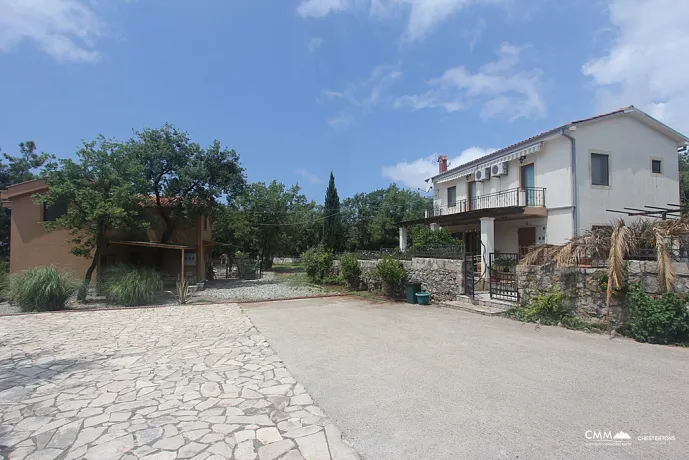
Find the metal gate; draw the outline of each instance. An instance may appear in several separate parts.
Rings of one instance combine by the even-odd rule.
[[[475,272],[474,255],[471,253],[465,253],[464,262],[464,271],[463,275],[464,289],[464,294],[469,297],[474,298],[475,290],[474,291],[475,283]]]
[[[490,261],[489,269],[490,279],[490,297],[496,299],[514,302],[518,302],[519,296],[517,282],[516,267],[520,257],[518,253],[490,253],[489,261]]]

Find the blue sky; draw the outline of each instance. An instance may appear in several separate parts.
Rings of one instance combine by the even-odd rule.
[[[133,130],[171,122],[205,145],[215,138],[238,151],[251,181],[299,182],[309,197],[322,202],[329,171],[333,169],[341,197],[386,186],[392,181],[413,188],[422,186],[424,178],[436,171],[436,155],[447,154],[455,165],[565,122],[629,104],[636,105],[683,132],[689,132],[689,59],[689,30],[682,21],[689,16],[689,3],[670,0],[283,0],[0,0],[0,146],[10,153],[21,140],[35,139],[40,149],[60,156],[72,156],[81,140],[100,134],[125,140]]]

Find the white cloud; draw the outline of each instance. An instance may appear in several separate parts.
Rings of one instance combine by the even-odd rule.
[[[334,12],[346,10],[353,6],[353,2],[350,0],[302,0],[297,9],[298,14],[304,17],[322,17]]]
[[[311,184],[319,184],[324,183],[324,180],[307,170],[302,168],[300,168],[295,171],[298,175],[303,177]]]
[[[0,51],[7,52],[23,41],[32,41],[48,54],[58,61],[97,61],[100,56],[94,41],[102,35],[104,26],[93,7],[93,3],[86,0],[0,0]]]
[[[405,38],[411,41],[421,40],[434,28],[440,23],[455,14],[468,5],[478,3],[493,3],[501,0],[302,0],[297,9],[298,13],[303,17],[323,17],[330,14],[350,10],[363,11],[371,17],[379,19],[394,17],[401,14],[406,18],[406,29],[404,34]]]
[[[402,71],[396,70],[396,66],[382,65],[373,69],[370,75],[364,79],[348,84],[343,90],[324,90],[321,95],[321,99],[329,102],[340,101],[344,101],[349,108],[349,112],[363,111],[379,104],[386,99],[385,92],[393,85],[396,80],[400,79],[403,75]],[[345,114],[344,113],[327,120],[327,124],[333,129],[342,130],[348,129],[352,122],[354,117],[351,113]]]
[[[474,52],[473,51],[475,47],[481,40],[484,32],[487,26],[487,22],[483,18],[479,18],[474,28],[467,31],[467,33],[470,39],[469,48],[470,52]]]
[[[687,111],[689,104],[689,68],[689,29],[685,20],[689,15],[689,2],[672,0],[612,0],[609,7],[610,21],[615,30],[615,35],[606,54],[585,63],[582,68],[584,75],[591,77],[597,85],[597,101],[601,111],[633,104],[681,131],[689,133],[689,115]]]
[[[398,183],[403,184],[414,190],[418,188],[425,190],[427,184],[424,180],[438,174],[438,165],[437,161],[439,154],[434,154],[424,158],[419,158],[412,161],[403,161],[391,166],[384,166],[382,169],[382,176],[388,178]],[[461,152],[458,156],[449,160],[450,167],[455,167],[471,161],[496,151],[496,149],[490,148],[470,147]]]
[[[322,96],[326,99],[330,100],[339,99],[344,100],[354,106],[360,107],[371,106],[378,104],[385,90],[391,86],[395,81],[403,76],[403,72],[396,70],[395,66],[382,65],[373,69],[370,76],[360,81],[348,84],[343,90],[339,91],[327,90],[323,91]]]
[[[511,121],[524,117],[531,118],[545,116],[546,108],[541,95],[541,71],[537,69],[522,71],[516,69],[523,48],[504,42],[497,51],[498,59],[479,68],[474,74],[463,66],[454,67],[445,71],[443,75],[428,82],[429,89],[421,94],[400,96],[394,101],[395,108],[409,107],[415,110],[430,108],[441,108],[448,112],[463,110],[475,104],[481,105],[481,115],[482,119],[493,118],[505,118]]]
[[[324,41],[322,38],[318,37],[314,37],[309,41],[308,46],[309,51],[312,53],[316,51],[323,45]]]
[[[353,116],[345,114],[341,114],[326,120],[326,123],[333,129],[341,131],[347,130],[350,126],[353,120]]]

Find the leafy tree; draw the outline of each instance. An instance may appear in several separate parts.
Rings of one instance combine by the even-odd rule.
[[[430,203],[430,199],[422,196],[417,192],[399,188],[396,184],[392,184],[388,188],[376,190],[369,193],[361,193],[344,200],[342,213],[346,230],[346,244],[348,250],[363,249],[378,249],[382,247],[393,247],[398,245],[399,226],[400,222],[423,216],[426,209]]]
[[[679,152],[679,168],[680,190],[680,201],[683,206],[689,205],[689,149],[686,148]]]
[[[241,250],[259,252],[265,259],[270,260],[272,256],[279,253],[292,255],[299,254],[314,243],[318,238],[316,226],[318,212],[315,204],[303,195],[298,185],[288,187],[276,181],[266,184],[261,182],[249,184],[240,195],[218,210],[213,226],[213,234],[216,241],[231,243]]]
[[[54,221],[43,223],[48,230],[59,228],[67,229],[72,237],[71,254],[88,258],[92,261],[84,276],[83,288],[79,293],[80,301],[85,299],[87,289],[101,254],[108,242],[108,235],[113,230],[133,230],[144,229],[149,225],[139,218],[142,206],[141,196],[135,192],[142,187],[143,169],[142,165],[130,157],[127,150],[122,144],[106,139],[101,134],[95,141],[85,142],[77,154],[77,161],[65,159],[48,163],[41,176],[49,186],[47,193],[34,195],[34,201],[39,204],[52,205],[59,203],[66,203],[66,213]]]
[[[331,172],[328,186],[326,192],[324,210],[323,239],[323,244],[326,249],[333,251],[341,248],[342,226],[340,212],[340,203],[338,194],[335,185],[335,181],[333,173]]]
[[[220,142],[216,140],[206,149],[191,141],[187,133],[178,130],[170,124],[166,124],[160,129],[146,129],[136,134],[127,144],[127,149],[131,155],[143,164],[143,175],[147,181],[141,192],[151,197],[152,203],[165,226],[160,242],[166,243],[173,233],[178,222],[191,217],[210,214],[216,207],[218,198],[223,195],[232,198],[242,190],[245,184],[244,170],[240,165],[239,156],[235,151],[222,148]]]
[[[34,179],[36,176],[34,172],[42,167],[47,160],[51,159],[50,155],[43,153],[36,153],[36,144],[32,141],[19,143],[20,155],[14,156],[4,153],[0,159],[0,189],[6,189],[7,186]],[[10,241],[10,225],[9,212],[2,210],[0,213],[0,257],[5,257],[9,256]]]

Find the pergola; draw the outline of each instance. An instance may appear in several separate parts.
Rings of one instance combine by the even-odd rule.
[[[645,204],[644,209],[625,207],[621,210],[606,209],[607,212],[626,214],[627,216],[634,217],[647,217],[658,218],[666,221],[669,218],[676,218],[680,217],[682,213],[689,212],[689,208],[678,204],[667,204],[667,207],[662,207],[646,205]]]
[[[154,248],[168,249],[177,250],[181,250],[181,268],[180,273],[182,283],[185,277],[184,270],[185,255],[185,251],[190,250],[197,251],[197,247],[183,245],[160,243],[155,242],[135,241],[111,241],[110,244]]]

